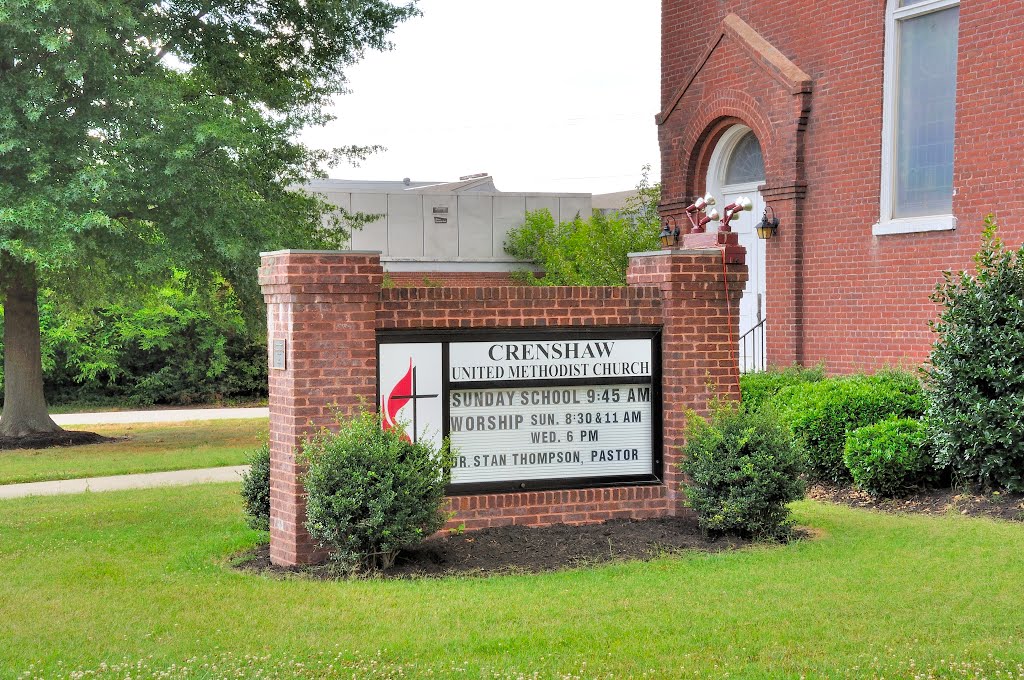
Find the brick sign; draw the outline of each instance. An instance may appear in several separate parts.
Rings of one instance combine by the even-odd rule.
[[[411,337],[401,334],[379,338],[379,405],[386,426],[404,425],[412,437],[438,442],[448,435],[455,454],[451,493],[491,490],[544,489],[658,481],[661,457],[655,455],[655,418],[660,416],[655,332],[636,330],[611,334],[551,333],[511,334],[487,337],[457,334]]]
[[[688,410],[707,412],[709,398],[738,398],[738,309],[747,274],[737,233],[718,233],[691,244],[685,235],[682,250],[631,254],[626,287],[559,287],[451,284],[445,287],[386,287],[379,252],[281,251],[263,254],[260,272],[270,340],[284,340],[285,367],[269,372],[271,484],[270,501],[270,560],[279,565],[309,564],[327,557],[305,529],[304,463],[298,452],[307,434],[376,405],[386,425],[404,424],[411,439],[450,437],[458,457],[445,507],[451,514],[446,528],[471,530],[512,524],[532,526],[666,516],[683,512],[679,461]],[[267,360],[275,363],[273,342]]]

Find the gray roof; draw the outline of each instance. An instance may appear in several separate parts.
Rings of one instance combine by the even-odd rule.
[[[311,189],[319,191],[325,191],[371,193],[396,193],[417,188],[437,185],[443,183],[434,181],[412,181],[408,184],[401,180],[395,181],[328,179],[316,179],[304,185]]]

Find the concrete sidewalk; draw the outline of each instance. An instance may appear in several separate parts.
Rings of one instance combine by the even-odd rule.
[[[266,406],[254,408],[211,408],[189,409],[168,409],[141,411],[126,411],[62,414],[50,415],[56,424],[62,427],[69,425],[89,425],[135,423],[163,423],[230,419],[246,419],[269,418],[269,410]]]
[[[88,478],[4,485],[0,485],[0,499],[19,498],[29,496],[44,496],[145,488],[199,484],[206,483],[238,481],[242,473],[247,470],[249,466],[231,466],[214,468]]]

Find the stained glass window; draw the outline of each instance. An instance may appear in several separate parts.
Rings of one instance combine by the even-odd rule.
[[[764,163],[762,152],[758,141],[753,132],[748,132],[735,146],[728,163],[725,175],[725,184],[736,184],[758,182],[763,182],[765,178]]]

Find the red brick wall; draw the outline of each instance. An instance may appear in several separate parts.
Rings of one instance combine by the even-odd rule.
[[[271,433],[271,558],[278,564],[304,564],[322,558],[303,528],[305,506],[295,448],[311,428],[330,424],[334,407],[351,414],[363,403],[374,403],[376,392],[375,330],[395,329],[659,326],[663,328],[662,389],[664,403],[663,484],[451,497],[449,506],[456,513],[449,525],[473,529],[511,523],[536,525],[593,522],[618,517],[647,517],[674,513],[680,509],[678,461],[686,409],[704,412],[712,395],[738,396],[738,302],[746,276],[742,250],[723,240],[723,248],[656,253],[631,259],[628,287],[561,288],[557,287],[381,288],[383,274],[377,254],[286,251],[264,255],[259,277],[267,305],[270,340],[287,340],[287,369],[270,371]]]
[[[937,311],[928,298],[943,270],[969,268],[978,245],[984,216],[991,211],[1000,219],[1004,241],[1016,248],[1024,239],[1024,224],[1016,217],[1024,207],[1024,134],[1024,104],[1018,90],[1024,71],[1024,3],[992,0],[964,0],[961,5],[954,179],[957,231],[873,237],[871,228],[879,219],[885,3],[881,0],[823,3],[806,0],[663,0],[662,103],[665,108],[684,86],[731,11],[809,76],[812,84],[803,121],[793,94],[726,35],[694,79],[675,112],[659,127],[666,206],[684,202],[704,187],[707,157],[718,126],[730,119],[746,122],[757,133],[766,157],[767,201],[775,206],[782,222],[778,238],[768,243],[769,360],[825,362],[830,371],[846,372],[925,360],[932,340],[927,324]]]
[[[510,272],[444,272],[423,271],[419,272],[387,272],[386,276],[395,287],[461,287],[484,286],[500,286],[517,285]]]
[[[380,329],[524,327],[662,325],[662,297],[659,289],[652,287],[518,287],[506,286],[481,288],[395,288],[382,290],[380,307],[377,316]]]
[[[456,514],[447,524],[445,528],[463,527],[467,530],[514,524],[532,526],[542,526],[561,523],[576,524],[595,523],[617,518],[649,518],[673,514],[678,508],[669,497],[667,485],[654,485],[493,494],[451,497],[448,508]]]

